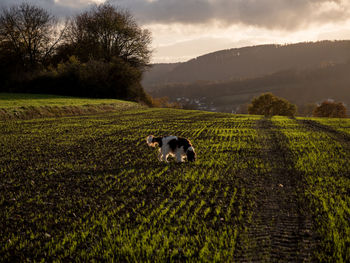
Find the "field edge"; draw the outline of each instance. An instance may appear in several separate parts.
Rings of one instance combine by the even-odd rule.
[[[89,115],[104,113],[108,113],[117,111],[135,109],[147,107],[136,102],[108,99],[96,99],[78,98],[57,96],[37,94],[18,94],[0,93],[0,121],[17,120],[26,120],[39,118],[62,117]]]

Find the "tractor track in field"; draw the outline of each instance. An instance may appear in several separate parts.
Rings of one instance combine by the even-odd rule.
[[[310,120],[297,120],[297,122],[305,127],[311,131],[324,132],[326,133],[335,140],[339,142],[343,147],[346,151],[350,152],[350,135],[346,134],[345,132],[339,131],[327,125],[322,124],[316,121]]]
[[[284,143],[286,139],[282,133],[281,134],[269,119],[263,119],[257,122],[257,128],[262,145],[261,158],[271,165],[269,169],[249,178],[251,185],[247,187],[252,193],[255,204],[253,208],[251,219],[247,226],[245,245],[239,246],[237,255],[239,255],[237,261],[242,262],[314,262],[313,252],[318,245],[318,237],[314,230],[311,215],[307,210],[307,202],[304,198],[303,179],[301,174],[294,169],[294,164],[293,157]]]

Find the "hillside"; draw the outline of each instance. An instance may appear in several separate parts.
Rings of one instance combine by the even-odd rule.
[[[229,112],[242,112],[240,108],[251,101],[253,97],[265,92],[272,92],[277,95],[286,98],[301,108],[307,104],[323,102],[323,100],[330,99],[341,101],[350,106],[350,63],[344,63],[342,64],[330,64],[315,68],[300,70],[295,69],[282,71],[260,77],[254,78],[222,82],[198,82],[187,84],[171,84],[160,86],[152,91],[151,94],[156,97],[168,96],[170,100],[182,102],[193,108],[198,108],[206,110]]]
[[[348,243],[349,223],[350,120],[311,119],[275,117],[270,119],[256,116],[164,109],[134,108],[95,116],[57,118],[0,122],[0,227],[0,255],[3,262],[47,261],[66,262],[233,262],[298,262],[349,262],[350,258]],[[172,134],[191,139],[198,158],[194,163],[175,163],[173,158],[169,158],[169,163],[160,163],[157,158],[158,150],[147,146],[145,139],[148,134],[158,135]]]
[[[153,64],[144,74],[142,84],[147,87],[156,83],[161,83],[164,76],[172,72],[175,68],[181,64],[182,63],[162,63],[158,64]]]
[[[152,85],[156,85],[168,83],[188,83],[198,81],[225,81],[243,78],[253,78],[262,76],[279,71],[292,69],[301,70],[316,67],[327,64],[342,63],[347,62],[350,58],[350,41],[322,41],[320,42],[312,42],[284,45],[265,45],[237,48],[219,51],[201,56],[184,63],[174,64],[156,64],[149,72],[145,74],[143,82],[146,88],[150,90]]]

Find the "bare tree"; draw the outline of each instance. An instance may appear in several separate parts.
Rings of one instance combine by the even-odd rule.
[[[80,60],[85,61],[91,59],[98,60],[111,61],[113,57],[117,57],[142,70],[149,62],[151,51],[149,47],[151,40],[151,36],[150,32],[139,27],[130,13],[113,6],[109,2],[92,7],[90,11],[85,12],[75,17],[70,21],[65,38],[65,42],[69,49],[74,51]]]
[[[20,60],[23,67],[27,70],[32,70],[46,62],[50,55],[54,52],[55,48],[62,37],[64,30],[60,29],[57,20],[45,10],[39,7],[31,5],[27,3],[23,3],[17,6],[14,6],[8,9],[3,9],[0,15],[0,45]]]

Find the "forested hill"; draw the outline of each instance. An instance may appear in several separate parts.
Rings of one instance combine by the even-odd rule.
[[[246,78],[253,78],[262,76],[283,70],[287,70],[291,69],[300,70],[318,67],[323,65],[347,62],[350,58],[350,41],[322,41],[318,42],[309,42],[285,45],[264,45],[231,49],[219,51],[201,56],[184,63],[172,64],[156,64],[144,77],[144,85],[150,90],[152,85],[160,85],[166,83],[188,83],[198,81],[225,81]]]
[[[277,72],[260,77],[237,80],[217,82],[195,82],[187,84],[171,84],[159,86],[158,89],[154,89],[151,94],[156,97],[168,96],[171,101],[175,101],[179,98],[188,102],[195,108],[217,111],[230,112],[239,110],[244,104],[249,103],[253,97],[257,96],[265,92],[269,92],[285,98],[296,104],[300,109],[304,106],[311,103],[318,103],[328,99],[332,99],[343,102],[347,105],[350,105],[350,62],[331,65],[321,66],[316,68],[301,70],[286,70]]]
[[[161,83],[163,82],[163,77],[171,72],[178,66],[182,64],[183,63],[160,63],[158,64],[153,64],[149,69],[144,75],[142,83],[145,86]]]

